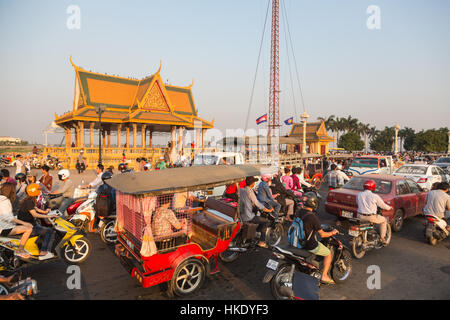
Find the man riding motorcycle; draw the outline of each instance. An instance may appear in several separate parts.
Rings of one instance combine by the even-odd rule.
[[[335,229],[330,232],[326,232],[322,229],[320,221],[317,216],[316,211],[319,205],[319,200],[313,191],[304,195],[307,199],[304,203],[304,208],[299,210],[294,214],[301,219],[302,219],[306,238],[304,246],[304,249],[316,255],[324,257],[321,283],[326,284],[336,284],[329,276],[328,273],[329,272],[332,260],[332,255],[330,250],[318,240],[317,233],[322,238],[327,238],[339,233],[340,232]]]
[[[449,183],[443,182],[436,185],[436,189],[428,192],[426,200],[426,204],[423,209],[424,215],[434,215],[441,219],[445,219],[445,211],[450,211],[450,195],[448,195],[449,187]],[[450,231],[450,226],[447,220],[447,230]]]
[[[358,212],[358,218],[362,221],[374,223],[380,225],[380,239],[382,244],[386,246],[386,233],[388,221],[384,216],[377,214],[377,206],[385,210],[389,210],[393,209],[383,201],[379,195],[373,193],[376,188],[376,184],[374,180],[368,180],[363,184],[364,191],[359,193],[356,198],[356,200],[358,207],[357,214]]]
[[[29,184],[26,190],[28,197],[23,200],[20,204],[20,208],[18,214],[18,219],[29,223],[33,225],[33,230],[32,235],[38,235],[43,237],[43,244],[39,256],[39,260],[43,260],[48,259],[54,257],[54,254],[50,252],[54,239],[54,234],[53,229],[44,227],[38,224],[37,223],[36,218],[49,218],[46,214],[50,212],[50,208],[45,211],[36,208],[36,198],[40,195],[39,184]]]
[[[68,177],[70,177],[70,173],[68,169],[63,169],[59,171],[58,172],[58,177],[60,181],[63,181],[63,185],[57,190],[54,191],[50,194],[62,194],[63,199],[60,205],[59,209],[61,213],[62,213],[64,217],[67,217],[66,210],[74,201],[73,197],[74,191],[74,186],[72,180]]]
[[[272,195],[271,191],[269,187],[272,184],[271,179],[272,178],[270,174],[263,174],[261,177],[261,181],[258,187],[258,191],[257,196],[258,201],[263,204],[269,209],[273,208],[275,217],[278,218],[280,209],[281,209],[281,206],[275,199],[278,194]]]

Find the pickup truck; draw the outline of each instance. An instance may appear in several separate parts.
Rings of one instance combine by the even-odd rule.
[[[394,171],[394,165],[393,160],[391,156],[360,156],[353,159],[347,171],[348,175],[352,176],[356,176],[366,174],[386,174],[391,175]]]

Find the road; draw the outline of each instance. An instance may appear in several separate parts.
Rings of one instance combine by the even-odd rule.
[[[320,300],[354,300],[367,299],[371,300],[396,299],[450,299],[450,243],[448,239],[434,247],[426,243],[423,236],[424,218],[418,216],[405,221],[403,229],[399,233],[394,233],[390,245],[379,250],[371,250],[360,260],[353,259],[353,271],[348,281],[340,285],[320,287]],[[89,234],[88,237],[93,246],[92,254],[86,262],[81,265],[81,289],[71,289],[67,288],[67,280],[71,274],[67,273],[68,265],[61,261],[26,267],[23,273],[37,279],[40,292],[36,299],[66,299],[71,300],[92,299],[105,299],[109,300],[122,299],[147,299],[156,300],[167,299],[164,292],[159,286],[145,289],[140,287],[137,281],[127,273],[113,253],[113,248],[105,245],[97,234]],[[261,281],[266,271],[265,266],[271,253],[263,248],[257,251],[243,255],[236,261],[230,264],[221,264],[221,272],[212,276],[207,280],[202,288],[194,294],[183,299],[204,300],[208,299],[227,300],[249,300],[272,299],[269,286]],[[366,282],[371,275],[368,271],[368,266],[379,266],[381,273],[381,289],[369,289]],[[96,176],[92,170],[79,175],[72,172],[74,182],[78,184],[82,178],[88,183]],[[323,201],[318,211],[321,222],[335,224],[335,218],[323,211]],[[340,236],[344,242],[348,244],[348,236]],[[325,198],[326,192],[320,191]],[[341,232],[347,231],[342,226]]]

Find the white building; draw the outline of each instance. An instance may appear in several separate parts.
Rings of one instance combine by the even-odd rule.
[[[8,136],[0,136],[0,143],[8,143],[19,144],[23,141],[19,138],[15,138]]]

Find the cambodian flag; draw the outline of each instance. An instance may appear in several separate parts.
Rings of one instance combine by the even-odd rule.
[[[264,114],[264,115],[256,119],[256,124],[258,125],[262,123],[267,122],[268,118],[267,119],[267,114]]]
[[[283,122],[287,125],[292,125],[293,123],[293,117],[287,119]]]

